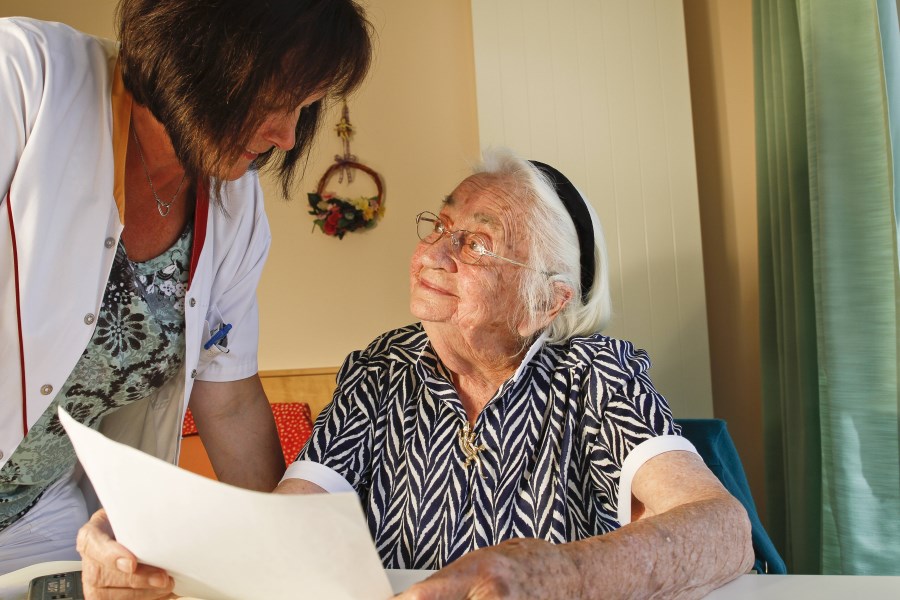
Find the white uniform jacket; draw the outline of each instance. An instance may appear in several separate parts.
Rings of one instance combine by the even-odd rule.
[[[0,247],[0,464],[4,465],[31,426],[46,409],[67,378],[91,339],[123,225],[125,153],[130,125],[131,98],[122,85],[116,64],[116,45],[81,34],[62,24],[16,18],[0,20]],[[191,283],[185,298],[186,350],[184,370],[152,397],[106,416],[103,432],[168,460],[176,459],[181,423],[194,378],[213,381],[233,381],[257,373],[258,313],[255,292],[271,239],[257,176],[252,173],[224,186],[222,196],[225,212],[199,198],[195,220]],[[201,349],[211,330],[223,322],[233,324],[227,340],[228,352]]]

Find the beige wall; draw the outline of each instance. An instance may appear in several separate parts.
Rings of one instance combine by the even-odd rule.
[[[755,146],[752,28],[752,0],[684,0],[692,95],[712,368],[712,378],[715,416],[726,420],[740,454],[760,512],[764,515],[763,458],[761,411]]]
[[[414,228],[414,215],[421,210],[437,208],[440,201],[466,173],[478,156],[471,21],[469,0],[443,0],[439,2],[411,2],[407,0],[363,0],[376,32],[376,56],[372,72],[361,90],[350,101],[351,120],[358,132],[351,147],[360,160],[382,174],[386,187],[386,216],[375,229],[338,240],[313,230],[306,197],[341,147],[333,128],[338,118],[339,106],[326,118],[304,177],[296,185],[290,201],[281,200],[277,186],[264,175],[267,210],[273,234],[272,248],[259,290],[261,322],[260,368],[265,370],[338,366],[349,351],[362,347],[383,331],[413,321],[408,311],[408,259],[417,240]],[[0,0],[0,16],[22,15],[65,22],[91,34],[112,37],[115,0]],[[329,189],[341,193],[370,193],[375,187],[360,173],[352,189],[338,185],[335,177]]]
[[[314,189],[321,174],[342,146],[333,131],[336,115],[328,119],[305,176],[290,204],[278,199],[275,187],[266,184],[268,213],[273,233],[272,250],[260,288],[261,328],[260,368],[265,369],[307,368],[339,365],[349,351],[363,347],[382,331],[414,321],[408,311],[408,262],[417,240],[413,217],[422,210],[438,208],[440,200],[463,178],[478,154],[471,21],[468,0],[413,2],[406,0],[372,0],[366,4],[378,35],[375,66],[363,89],[349,102],[351,119],[357,131],[351,150],[365,163],[381,173],[386,184],[386,215],[376,228],[364,233],[348,234],[342,241],[311,232],[312,221],[307,212],[306,192]],[[374,189],[362,175],[355,184]],[[331,189],[342,190],[335,177]]]
[[[592,203],[604,228],[614,317],[604,333],[631,341],[651,355],[653,381],[679,417],[708,418],[713,415],[706,304],[684,19],[682,0],[574,0],[563,3],[553,0],[473,0],[473,14],[480,141],[483,145],[504,144],[528,157],[546,161],[566,173]]]
[[[114,30],[113,16],[117,0],[0,0],[0,16],[26,16],[45,20],[62,22],[87,33],[111,39],[115,37]]]
[[[362,235],[352,234],[341,241],[310,233],[311,219],[306,213],[305,192],[313,189],[320,174],[340,146],[330,129],[335,119],[329,118],[304,180],[298,184],[294,201],[285,204],[270,190],[267,203],[273,231],[273,248],[260,290],[262,329],[260,365],[263,370],[336,366],[350,349],[359,347],[385,328],[408,322],[406,263],[415,241],[411,218],[421,209],[434,206],[462,175],[478,151],[471,24],[468,0],[417,1],[401,0],[370,0],[366,4],[379,35],[375,67],[365,87],[351,101],[351,117],[359,133],[352,146],[359,158],[382,173],[387,185],[387,216],[377,228]],[[701,218],[715,415],[727,420],[743,460],[758,503],[763,501],[759,360],[751,0],[684,0]],[[62,21],[94,34],[112,38],[112,13],[116,0],[0,0],[0,16],[23,15]]]

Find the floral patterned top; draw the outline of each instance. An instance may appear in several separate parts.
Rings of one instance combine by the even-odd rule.
[[[75,465],[77,458],[58,418],[57,407],[62,406],[77,420],[96,429],[107,413],[151,394],[177,373],[184,361],[184,299],[188,284],[192,234],[192,227],[188,226],[173,246],[161,255],[143,263],[130,262],[120,241],[92,338],[79,361],[56,397],[0,471],[0,530],[12,524],[33,506],[48,487]]]

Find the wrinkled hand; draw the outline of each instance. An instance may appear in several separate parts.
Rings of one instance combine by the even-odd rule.
[[[105,511],[101,509],[79,531],[77,539],[77,549],[82,557],[82,578],[85,600],[152,600],[175,597],[171,593],[175,583],[164,570],[139,564],[135,556],[115,540]]]
[[[554,545],[543,540],[533,539],[515,539],[469,553],[423,581],[414,585],[396,598],[402,600],[489,600],[505,598],[549,600],[555,598],[576,599],[581,597],[581,578],[577,566],[570,556],[565,545]]]

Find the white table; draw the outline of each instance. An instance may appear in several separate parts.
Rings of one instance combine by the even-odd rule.
[[[50,574],[76,570],[80,570],[81,566],[80,561],[57,561],[37,564],[0,576],[0,600],[19,600],[24,599],[30,581],[35,577]]]
[[[707,595],[708,600],[793,600],[811,598],[818,600],[845,600],[849,598],[858,598],[859,600],[900,599],[900,577],[856,576],[772,575],[744,575]],[[431,574],[431,571],[406,571],[389,569],[387,572],[395,593],[402,591]]]
[[[43,575],[76,570],[80,570],[82,564],[78,561],[60,561],[43,563],[24,568],[0,577],[0,600],[24,600],[29,582],[34,578]],[[430,575],[433,571],[417,570],[398,570],[388,569],[387,573],[394,593],[398,593]]]
[[[706,598],[716,600],[790,600],[811,598],[817,600],[844,600],[851,598],[863,600],[890,599],[894,600],[900,598],[900,577],[896,576],[805,575],[744,575],[732,582],[712,592]]]
[[[900,599],[900,577],[856,576],[762,575],[745,575],[706,596],[712,600],[794,600],[800,598],[814,598],[818,600],[843,600],[847,598],[857,598],[861,600]],[[80,569],[80,562],[55,562],[36,565],[0,577],[0,600],[23,600],[30,580],[35,576]],[[402,570],[387,569],[387,573],[395,594],[403,591],[414,583],[427,577],[432,571]]]

